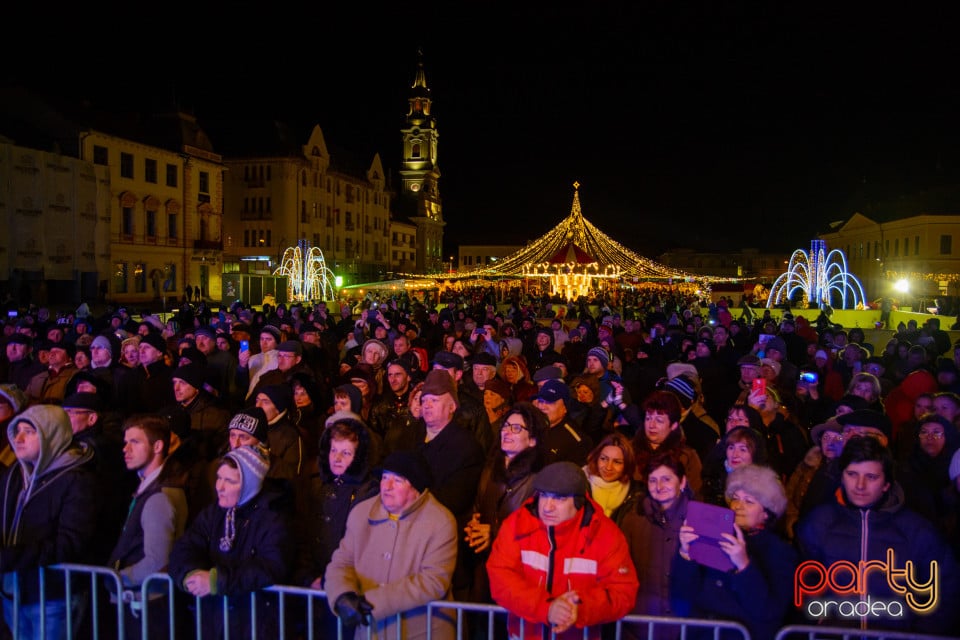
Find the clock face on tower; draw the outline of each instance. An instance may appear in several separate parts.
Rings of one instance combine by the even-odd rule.
[[[420,189],[420,184],[418,183],[414,183],[410,185],[411,192],[412,191],[417,193]]]

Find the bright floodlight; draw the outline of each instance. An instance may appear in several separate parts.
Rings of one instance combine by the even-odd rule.
[[[894,283],[894,289],[899,292],[903,293],[907,293],[909,290],[909,284],[908,280],[904,279],[900,279]]]

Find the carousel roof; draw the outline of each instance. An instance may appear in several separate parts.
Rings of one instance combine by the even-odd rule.
[[[570,214],[555,227],[520,250],[499,260],[495,264],[466,273],[459,273],[456,277],[526,277],[564,269],[570,272],[588,270],[601,275],[650,280],[685,279],[700,279],[692,274],[663,265],[634,252],[609,237],[583,216],[579,198],[579,183],[574,183],[575,190]]]

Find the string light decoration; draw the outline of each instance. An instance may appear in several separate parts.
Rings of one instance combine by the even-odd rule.
[[[626,280],[694,282],[704,283],[721,280],[692,274],[663,265],[638,254],[610,238],[583,216],[579,196],[579,182],[573,182],[574,196],[570,214],[555,227],[513,254],[500,259],[495,264],[454,275],[456,280],[493,278],[504,279],[538,279],[548,282],[550,290],[570,298],[586,295],[599,286],[617,284]]]
[[[326,266],[322,251],[317,247],[313,247],[305,240],[300,240],[296,246],[287,248],[284,252],[280,266],[274,271],[274,275],[286,276],[288,280],[288,299],[297,302],[313,300],[331,300],[335,299],[333,283],[335,274]]]
[[[848,271],[845,253],[837,249],[827,252],[825,240],[816,239],[811,241],[811,249],[809,253],[801,249],[795,250],[788,263],[788,270],[774,281],[767,302],[768,308],[792,298],[798,290],[802,292],[802,305],[812,302],[818,304],[833,304],[831,299],[833,292],[839,294],[842,309],[860,308],[866,303],[866,296],[859,280]]]

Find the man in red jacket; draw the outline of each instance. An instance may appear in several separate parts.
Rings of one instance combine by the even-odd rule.
[[[583,637],[583,632],[572,629],[591,627],[589,638],[600,638],[600,624],[618,620],[631,611],[639,584],[624,535],[587,494],[588,484],[582,469],[568,461],[549,464],[534,479],[534,495],[505,520],[494,542],[487,564],[492,596],[497,603],[508,610],[508,630],[511,638],[536,639],[544,637],[544,624],[554,631],[558,640]]]

